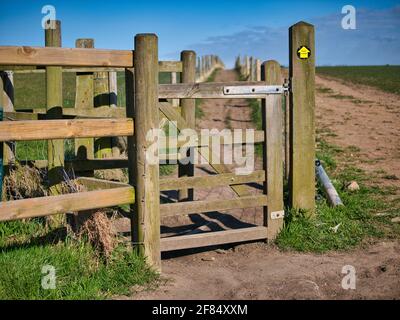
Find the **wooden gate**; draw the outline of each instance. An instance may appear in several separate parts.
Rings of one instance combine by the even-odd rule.
[[[35,66],[48,67],[47,76],[50,87],[61,81],[61,67],[90,71],[94,68],[119,68],[125,70],[126,88],[126,115],[116,110],[106,112],[114,115],[116,119],[106,119],[92,110],[74,110],[59,114],[56,119],[49,114],[52,108],[63,109],[58,100],[49,104],[47,114],[42,115],[7,111],[4,116],[14,121],[0,122],[0,142],[17,141],[124,136],[128,137],[128,159],[115,160],[105,159],[78,159],[69,165],[75,168],[80,167],[81,171],[127,167],[129,174],[129,184],[125,184],[91,178],[79,178],[78,182],[87,186],[88,192],[5,202],[0,203],[0,221],[20,219],[128,204],[132,205],[132,242],[155,268],[161,268],[161,252],[245,241],[274,239],[283,225],[284,210],[283,197],[282,107],[281,102],[283,92],[287,89],[283,85],[280,66],[276,61],[267,61],[262,66],[262,80],[257,82],[196,83],[196,57],[193,51],[182,51],[181,62],[158,61],[158,38],[152,34],[140,34],[135,37],[135,50],[114,50],[14,47],[0,47],[0,70],[11,70],[15,66]],[[210,164],[217,174],[205,177],[193,176],[193,165],[180,165],[179,172],[180,178],[159,180],[159,164],[150,163],[146,155],[152,143],[146,139],[147,133],[159,127],[161,117],[175,122],[178,129],[195,128],[195,99],[255,98],[262,99],[263,121],[263,130],[255,132],[255,143],[263,143],[263,169],[246,175],[236,175],[224,164]],[[315,156],[314,117],[314,30],[311,25],[301,22],[290,28],[290,66],[289,70],[291,111],[290,128],[290,194],[292,207],[312,210],[314,206],[314,160]],[[263,225],[240,229],[164,238],[160,238],[160,217],[166,216],[242,208],[263,207],[264,213]],[[200,187],[212,188],[219,186],[230,186],[237,198],[208,201],[193,201],[193,189]],[[181,73],[181,83],[160,85],[158,81],[160,71]],[[179,202],[160,205],[160,191],[180,189]],[[190,146],[206,156],[203,148],[210,150],[210,142],[197,141]],[[247,183],[263,183],[263,194],[253,195]],[[311,52],[310,58],[306,59],[296,55],[302,46]],[[181,107],[167,100],[181,99]]]

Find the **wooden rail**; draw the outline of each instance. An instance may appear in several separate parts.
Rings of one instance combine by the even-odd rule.
[[[46,66],[60,66],[64,67],[68,66],[75,67],[79,66],[86,67],[118,67],[129,68],[133,67],[133,51],[127,50],[106,50],[96,49],[74,48],[39,47],[17,46],[0,46],[0,65],[16,65],[21,66],[25,65]]]
[[[88,137],[121,136],[132,136],[134,132],[133,125],[133,120],[129,119],[77,119],[75,120],[53,120],[23,121],[7,121],[0,123],[0,141],[22,141],[37,140],[60,139],[84,137]]]
[[[119,188],[85,192],[61,195],[37,198],[0,202],[0,221],[6,221],[45,216],[49,215],[60,214],[68,212],[77,212],[92,209],[96,209],[116,206],[120,205],[133,203],[135,199],[133,186]]]
[[[228,95],[224,93],[224,87],[229,86],[255,86],[266,85],[265,82],[237,82],[221,83],[216,82],[212,83],[203,83],[181,84],[163,84],[159,85],[159,98],[170,99],[174,98],[185,99],[228,99],[248,98],[261,99],[265,98],[266,94],[230,94]]]
[[[187,188],[211,188],[221,186],[244,184],[248,183],[261,182],[265,182],[265,171],[261,170],[260,171],[256,171],[248,175],[237,175],[233,173],[219,174],[214,175],[210,176],[192,177],[186,177],[166,179],[160,179],[160,191],[173,190]]]
[[[199,201],[185,202],[162,204],[160,207],[160,213],[163,217],[168,216],[180,215],[193,213],[204,212],[219,211],[233,209],[252,208],[267,205],[267,196],[263,195],[257,196],[244,196],[239,198],[222,200],[205,200]]]
[[[215,246],[223,244],[236,243],[249,241],[264,240],[268,238],[267,227],[250,227],[248,228],[220,231],[202,233],[198,234],[178,236],[163,238],[161,240],[161,250],[162,252],[193,248],[197,248],[211,246]]]

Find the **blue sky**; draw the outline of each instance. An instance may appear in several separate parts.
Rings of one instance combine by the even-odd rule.
[[[0,45],[19,45],[44,46],[44,32],[41,28],[41,21],[43,17],[41,10],[44,5],[52,5],[56,8],[57,16],[62,22],[63,47],[73,47],[76,38],[94,38],[96,48],[127,49],[133,48],[133,38],[136,33],[153,32],[159,36],[159,45],[160,59],[178,59],[180,50],[193,49],[199,54],[218,54],[230,65],[238,54],[247,54],[256,56],[263,60],[275,59],[286,65],[288,61],[288,27],[301,20],[313,23],[316,28],[316,56],[318,65],[359,64],[400,64],[400,1],[387,0],[373,1],[368,0],[356,1],[351,0],[341,1],[328,0],[312,1],[295,1],[237,0],[167,1],[136,0],[128,1],[74,0],[64,1],[48,0],[44,1],[28,0],[0,0]],[[345,30],[341,29],[342,7],[348,4],[353,5],[357,10],[357,30]]]

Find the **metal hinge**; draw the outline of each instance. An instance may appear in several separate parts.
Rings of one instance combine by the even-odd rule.
[[[268,85],[256,85],[254,86],[225,86],[223,89],[224,94],[227,95],[258,95],[263,94],[267,95],[272,94],[281,94],[288,90],[288,86]]]

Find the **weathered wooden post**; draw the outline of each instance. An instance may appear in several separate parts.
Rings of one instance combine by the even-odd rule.
[[[254,67],[253,58],[251,55],[249,62],[249,81],[253,81],[253,69]]]
[[[313,25],[304,22],[300,22],[289,28],[289,48],[290,52],[289,69],[289,74],[291,87],[290,98],[290,174],[289,180],[290,192],[290,207],[299,209],[306,210],[312,215],[315,210],[315,121],[314,117],[315,107],[315,38]]]
[[[258,81],[261,81],[261,61],[262,60],[256,59],[256,79],[254,80]]]
[[[93,100],[94,96],[93,73],[77,72],[76,77],[76,89],[75,108],[81,110],[93,109],[94,105]],[[75,141],[75,153],[78,160],[90,159],[94,159],[94,138],[76,138]],[[76,48],[94,48],[94,39],[76,39]],[[93,172],[89,173],[87,174],[92,176]]]
[[[138,246],[139,250],[147,259],[148,263],[157,269],[161,270],[160,235],[160,214],[159,169],[158,158],[156,163],[151,163],[146,156],[147,151],[152,142],[146,139],[146,135],[152,130],[158,129],[159,124],[158,95],[158,39],[156,35],[152,34],[138,34],[135,38],[134,67],[134,88],[126,88],[134,91],[134,108],[131,102],[127,110],[128,116],[132,113],[132,109],[134,109],[135,132],[134,139],[129,139],[128,147],[130,155],[131,170],[130,179],[131,183],[135,184],[136,196],[132,235],[134,243]],[[133,157],[135,157],[134,164],[136,168],[132,168]]]
[[[195,70],[196,58],[196,53],[193,51],[181,51],[181,59],[183,67],[182,71],[181,80],[182,83],[194,83],[196,80]],[[181,102],[182,111],[181,112],[182,116],[190,126],[190,129],[195,129],[195,99],[182,99]],[[190,155],[190,163],[185,165],[179,163],[178,172],[179,177],[192,176],[194,175],[194,167],[193,160],[194,150],[193,148],[189,148],[187,155]],[[193,189],[183,189],[179,191],[178,199],[181,201],[193,200]]]
[[[94,107],[110,107],[110,96],[109,77],[108,72],[101,71],[94,73]],[[94,139],[94,143],[95,155],[96,158],[108,158],[112,157],[112,138],[108,137],[103,137]]]
[[[177,72],[172,72],[171,75],[171,84],[176,84],[177,82]],[[171,99],[172,104],[174,107],[178,107],[179,105],[179,99]]]
[[[3,84],[0,88],[1,93],[0,97],[3,101],[3,112],[11,112],[15,111],[14,108],[14,90],[13,71],[7,71],[1,72],[0,70],[0,76],[3,80]],[[6,165],[15,161],[15,146],[13,142],[7,142],[3,144],[3,164]]]
[[[283,162],[282,153],[283,149],[282,124],[282,96],[279,94],[272,94],[262,100],[263,124],[263,129],[265,133],[264,152],[264,169],[266,173],[266,181],[264,184],[264,191],[267,195],[268,199],[268,206],[264,208],[264,225],[268,227],[268,240],[274,240],[283,226],[284,209],[283,198]],[[281,72],[279,63],[271,60],[266,62],[262,66],[262,81],[266,81],[266,85],[282,85],[281,78]]]
[[[46,93],[47,115],[47,119],[62,119],[62,114],[63,95],[62,86],[62,67],[54,66],[46,67]],[[64,160],[64,139],[48,140],[48,181],[52,194],[59,194],[61,191],[59,186],[60,182],[64,180],[63,174]],[[54,29],[49,28],[45,30],[45,43],[46,47],[61,47],[62,44],[61,39],[61,21],[57,20],[54,24],[50,23],[50,25],[55,25]]]
[[[3,160],[4,160],[3,156],[4,144],[6,143],[1,142],[0,145],[0,201],[2,201],[3,191],[3,177],[4,171]],[[4,105],[3,98],[3,93],[0,97],[0,122],[3,121],[3,103]],[[3,78],[4,77],[0,76],[0,92],[4,93],[3,92],[3,86],[4,88],[3,82]],[[1,75],[1,71],[0,73]]]

